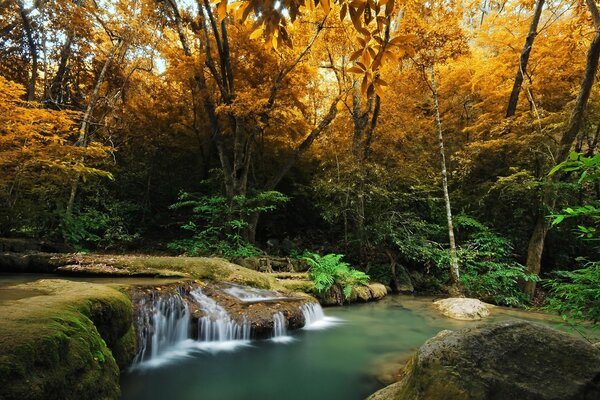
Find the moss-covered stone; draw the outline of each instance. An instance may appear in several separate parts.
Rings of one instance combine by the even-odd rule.
[[[297,292],[297,291],[302,292],[309,294],[314,294],[314,284],[312,281],[299,279],[286,279],[278,281],[278,285],[287,290]]]
[[[371,292],[368,286],[364,285],[359,285],[352,287],[352,293],[355,294],[357,301],[366,302],[370,300],[371,300],[372,296]]]
[[[388,292],[386,286],[380,283],[369,283],[368,286],[370,290],[372,296],[372,300],[379,300],[386,296]]]
[[[132,309],[130,299],[120,291],[104,285],[58,280],[41,280],[17,286],[17,288],[30,289],[43,294],[20,299],[0,302],[0,392],[0,399],[117,399],[120,395],[119,384],[119,365],[124,366],[130,362],[136,347],[132,329]]]
[[[579,400],[600,398],[600,351],[581,339],[542,325],[524,321],[508,321],[455,332],[443,331],[423,345],[407,364],[400,381],[371,396],[368,400],[478,400],[501,399],[540,400]]]

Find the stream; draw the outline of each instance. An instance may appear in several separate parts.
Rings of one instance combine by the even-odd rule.
[[[230,347],[201,349],[183,352],[180,357],[155,367],[150,366],[130,370],[121,375],[122,398],[126,400],[176,399],[181,400],[236,400],[277,399],[300,400],[363,399],[383,386],[376,378],[377,371],[386,369],[386,363],[403,354],[407,356],[427,340],[443,329],[459,329],[512,318],[547,321],[548,315],[507,309],[498,307],[491,317],[482,322],[466,322],[451,320],[441,316],[430,307],[432,299],[406,296],[390,296],[379,302],[324,309],[330,323],[312,325],[312,329],[303,329],[288,333],[292,340],[283,341],[261,340]]]
[[[431,307],[433,298],[406,296],[389,296],[378,302],[330,308],[326,308],[324,317],[319,306],[302,308],[307,325],[303,329],[287,332],[284,317],[279,313],[273,314],[273,338],[252,341],[245,330],[232,323],[219,305],[196,290],[192,294],[195,299],[210,315],[217,316],[218,323],[208,319],[200,321],[204,333],[201,341],[186,339],[187,326],[178,327],[179,321],[189,320],[188,309],[181,306],[178,313],[166,313],[166,309],[175,309],[171,303],[168,308],[159,304],[153,308],[165,311],[147,315],[154,318],[154,323],[165,327],[167,354],[151,355],[148,363],[143,356],[121,375],[122,400],[267,400],[272,399],[305,400],[363,399],[385,385],[377,378],[385,376],[389,379],[390,371],[399,370],[400,360],[405,359],[428,339],[444,329],[456,330],[516,318],[525,319],[557,326],[557,322],[547,314],[497,307],[492,312],[492,316],[480,322],[457,321],[444,317]],[[15,284],[57,276],[39,275],[1,274],[0,279],[0,301],[44,295],[27,289],[15,288]],[[112,278],[60,278],[108,284],[144,283],[146,279]],[[269,295],[264,291],[246,289],[245,294],[259,299]],[[244,300],[244,292],[233,286],[228,291]],[[147,283],[156,285],[160,280],[147,279]],[[154,343],[153,347],[158,353],[162,344]],[[171,343],[181,343],[173,350],[169,347]]]

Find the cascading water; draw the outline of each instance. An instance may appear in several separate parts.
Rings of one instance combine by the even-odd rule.
[[[200,341],[209,342],[249,341],[251,333],[251,323],[244,317],[242,322],[239,323],[232,319],[225,309],[214,300],[207,296],[199,289],[194,289],[190,294],[198,306],[206,315],[199,319],[199,328],[198,337]]]
[[[246,316],[233,318],[222,305],[195,286],[191,291],[189,286],[182,286],[173,291],[154,292],[150,297],[141,298],[137,302],[138,314],[136,318],[139,350],[132,366],[133,369],[155,367],[190,355],[196,352],[209,352],[230,351],[250,344],[252,323]],[[324,329],[334,324],[339,320],[325,316],[319,303],[308,303],[300,306],[305,322],[303,329],[312,330]],[[273,328],[270,340],[281,344],[295,340],[287,333],[289,321],[284,313],[280,311],[276,311],[272,314]],[[245,302],[255,301],[259,298],[277,298],[278,293],[231,285],[236,288],[233,292],[245,294]],[[198,310],[202,316],[197,321],[197,332],[192,332],[192,327],[196,321],[194,316]],[[248,305],[249,309],[254,305]],[[289,300],[295,299],[284,297]]]
[[[273,332],[271,340],[275,342],[282,343],[293,341],[293,337],[287,335],[287,320],[282,312],[278,312],[273,315]]]
[[[190,310],[188,305],[182,297],[180,293],[164,295],[155,294],[149,302],[143,299],[140,303],[140,313],[137,318],[138,334],[138,338],[140,345],[140,349],[134,360],[134,366],[150,360],[158,360],[163,356],[167,355],[175,346],[189,338],[190,330]]]
[[[287,297],[282,296],[277,292],[268,290],[248,287],[233,284],[229,284],[228,288],[223,289],[223,292],[238,299],[239,300],[246,303],[260,302],[280,300],[283,299],[287,299]]]
[[[342,321],[333,317],[326,317],[321,306],[319,303],[305,303],[300,308],[303,314],[305,320],[305,324],[303,329],[308,330],[319,330],[324,329]]]

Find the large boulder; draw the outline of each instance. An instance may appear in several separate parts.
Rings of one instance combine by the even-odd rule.
[[[471,321],[480,320],[488,316],[489,316],[492,305],[482,302],[478,299],[466,298],[446,298],[448,299],[439,300],[433,303],[434,307],[440,311],[444,315],[452,319]]]
[[[368,400],[486,400],[490,399],[549,400],[600,400],[600,351],[585,341],[542,325],[523,321],[509,321],[486,326],[454,332],[445,331],[425,343],[410,360],[400,381],[383,389],[371,396]]]
[[[131,301],[123,292],[108,286],[88,283],[59,280],[39,280],[35,282],[3,288],[4,296],[0,303],[0,393],[0,399],[7,400],[28,399],[35,400],[120,399],[119,378],[120,369],[125,368],[134,357],[136,348]]]

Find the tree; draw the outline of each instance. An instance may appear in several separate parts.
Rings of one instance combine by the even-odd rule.
[[[593,25],[596,33],[590,44],[586,58],[586,68],[579,92],[567,124],[560,138],[559,145],[554,158],[558,164],[566,160],[584,121],[584,113],[592,88],[598,68],[600,53],[600,13],[594,0],[586,0],[587,7],[592,17]],[[528,272],[539,275],[541,268],[541,261],[545,240],[549,226],[544,214],[540,212],[528,245],[526,265]],[[555,194],[551,188],[544,191],[543,204],[553,207],[555,203]],[[525,284],[525,292],[533,298],[537,282],[532,281]],[[559,178],[560,174],[554,174],[552,179],[555,183]]]
[[[4,204],[1,228],[5,235],[8,230],[18,228],[16,219],[24,213],[40,213],[39,208],[47,207],[45,201],[33,206],[33,210],[28,208],[27,200],[38,198],[49,199],[54,195],[62,193],[66,187],[71,175],[76,174],[87,177],[94,176],[111,176],[108,172],[93,166],[92,162],[103,159],[107,153],[107,148],[96,142],[90,142],[86,149],[69,143],[69,136],[76,132],[75,113],[43,109],[21,100],[25,92],[23,87],[0,77],[0,195]]]
[[[518,102],[520,92],[523,81],[527,72],[527,66],[533,45],[538,32],[537,31],[545,0],[536,0],[534,13],[526,39],[520,57],[518,70],[515,77],[512,91],[509,100],[506,113],[506,117],[511,117],[515,114]]]
[[[416,34],[420,39],[418,56],[414,60],[421,72],[424,80],[429,87],[433,101],[435,128],[438,141],[442,187],[445,206],[450,248],[450,277],[454,292],[460,293],[460,282],[459,263],[455,238],[448,183],[447,165],[439,100],[438,84],[435,71],[436,65],[445,63],[452,59],[457,57],[466,52],[466,38],[460,27],[460,9],[456,9],[454,4],[448,4],[441,2],[435,2],[423,7],[421,20],[419,21],[419,11],[415,12],[415,19],[421,23],[416,27]]]

